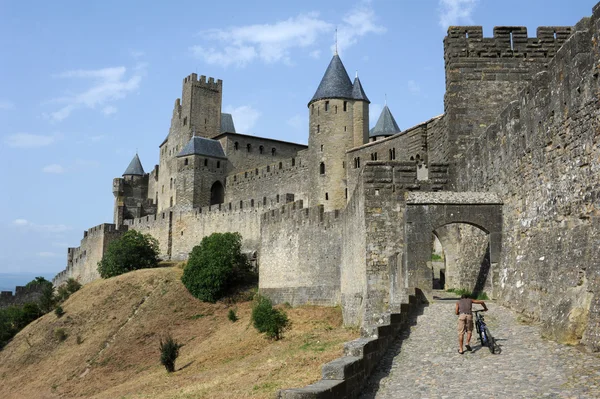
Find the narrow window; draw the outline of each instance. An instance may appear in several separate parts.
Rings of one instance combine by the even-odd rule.
[[[330,199],[328,197],[328,193],[325,193],[325,200],[326,200]]]
[[[279,203],[280,197],[278,193],[276,197],[276,202]]]
[[[321,132],[320,131],[320,125],[317,125],[317,133]]]
[[[282,169],[282,162],[279,162],[279,169]]]
[[[267,198],[265,197],[263,197],[263,206],[266,206],[267,204]]]
[[[204,159],[204,166],[208,166],[208,159]]]
[[[323,152],[323,149],[324,147],[321,143],[320,147],[320,151]]]
[[[347,101],[344,101],[343,104],[343,111],[346,112],[347,110]]]
[[[254,207],[254,199],[251,199],[250,203],[251,207]]]
[[[233,178],[234,182],[237,181],[237,177],[238,176],[234,175],[234,180]]]
[[[271,166],[267,165],[267,173],[270,172],[270,167]]]
[[[187,117],[184,117],[183,124],[184,126],[187,125]]]
[[[171,178],[170,181],[170,189],[172,189],[173,185],[173,178]]]
[[[325,104],[325,111],[327,112],[329,109],[329,101],[326,101]]]
[[[322,161],[320,164],[320,174],[323,175],[325,174],[325,165]]]
[[[295,166],[295,158],[292,158],[291,162],[292,166]]]
[[[220,168],[220,161],[217,161],[217,166],[215,167]]]
[[[247,152],[250,152],[251,150],[251,144],[247,144]]]
[[[338,108],[337,104],[336,106],[335,104],[335,114],[337,114]]]
[[[162,193],[164,193],[164,185],[162,185],[161,192]]]
[[[347,129],[347,126],[344,126],[344,130],[346,133]]]
[[[342,162],[343,169],[345,169],[345,161]]]
[[[236,142],[234,144],[234,150],[236,150],[236,152],[239,148],[239,144],[240,143]]]
[[[240,200],[240,209],[243,209],[243,202],[244,201]]]
[[[157,190],[155,197],[155,204],[158,204],[158,192]]]
[[[360,168],[360,157],[357,157],[357,167]]]
[[[315,104],[311,105],[311,114],[314,114],[314,105]]]
[[[345,197],[347,200],[348,196],[348,190],[346,187],[345,192]]]
[[[248,176],[248,172],[245,172],[245,178],[249,177]]]
[[[271,151],[273,157],[274,156],[275,156],[276,151],[277,150],[273,147]]]
[[[264,150],[264,147],[261,145],[259,148],[259,153],[262,154],[263,154]]]
[[[173,204],[173,197],[170,197],[170,205],[172,208]]]
[[[511,30],[510,35],[510,44],[511,50],[515,51],[514,50],[513,37],[513,33]]]
[[[258,175],[259,174],[259,170],[257,167],[255,170],[255,174]]]
[[[188,158],[185,158],[184,163],[184,165],[188,165]]]

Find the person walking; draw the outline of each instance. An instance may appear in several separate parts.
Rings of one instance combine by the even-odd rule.
[[[458,353],[462,355],[464,352],[463,348],[464,334],[467,333],[466,348],[467,352],[472,350],[470,343],[472,336],[473,326],[472,303],[483,305],[483,311],[487,311],[488,309],[484,301],[468,298],[470,297],[466,294],[461,295],[461,299],[456,302],[455,313],[459,316],[458,323],[458,336],[459,348]]]

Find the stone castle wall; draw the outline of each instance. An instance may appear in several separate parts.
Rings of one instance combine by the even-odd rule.
[[[288,302],[293,305],[310,303],[331,306],[340,304],[340,261],[342,246],[342,238],[340,232],[340,215],[339,211],[325,212],[323,206],[303,208],[303,201],[297,201],[281,208],[272,210],[262,215],[260,232],[259,285],[260,291],[277,303]]]
[[[16,286],[14,296],[12,291],[0,291],[0,309],[11,306],[18,306],[23,305],[27,303],[31,303],[38,302],[42,295],[42,291],[43,287],[39,285],[35,285],[29,288],[22,286]]]
[[[73,278],[82,284],[88,283],[101,277],[97,270],[97,265],[106,250],[109,243],[120,236],[127,230],[122,227],[119,231],[114,224],[101,224],[85,231],[79,247],[72,248],[68,248],[66,269],[57,274],[52,281],[55,287],[59,286],[64,283],[70,278]]]
[[[465,156],[457,168],[457,186],[459,190],[483,190],[499,192],[504,201],[504,242],[497,289],[502,303],[542,320],[546,335],[559,341],[576,343],[582,337],[584,344],[600,349],[600,207],[597,202],[600,197],[600,150],[597,139],[600,128],[598,65],[600,58],[598,47],[600,8],[596,6],[593,17],[582,21],[575,27],[575,31],[549,64],[547,72],[538,73],[501,114],[494,124],[483,129],[480,136],[466,147]]]

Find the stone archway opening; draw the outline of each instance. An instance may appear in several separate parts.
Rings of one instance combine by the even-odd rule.
[[[492,280],[490,276],[490,234],[479,227],[466,223],[450,223],[439,227],[433,231],[434,239],[431,264],[433,289],[453,289],[467,290],[476,295],[484,292],[491,293],[492,287]]]
[[[211,186],[210,205],[221,204],[224,202],[224,187],[220,181],[217,181]]]

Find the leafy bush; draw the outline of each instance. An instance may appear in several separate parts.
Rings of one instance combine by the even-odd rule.
[[[204,237],[199,246],[194,247],[190,255],[182,277],[182,282],[193,296],[205,302],[215,302],[227,294],[234,288],[249,280],[253,275],[250,269],[250,265],[245,255],[241,253],[241,242],[242,238],[239,233],[214,233],[208,237]]]
[[[66,340],[67,336],[66,332],[64,328],[58,328],[54,330],[54,335],[56,339],[60,342],[62,342]]]
[[[107,250],[102,259],[98,264],[98,270],[102,278],[107,278],[119,275],[133,270],[156,267],[159,262],[158,256],[159,252],[159,248],[158,241],[149,234],[145,235],[133,230],[126,232],[123,236],[111,242],[108,246]]]
[[[229,309],[228,315],[228,319],[232,322],[236,322],[239,319],[234,309]]]
[[[57,288],[57,293],[56,298],[59,302],[63,302],[70,297],[70,295],[77,291],[81,288],[81,284],[74,279],[73,278],[69,278],[66,283]]]
[[[169,333],[164,340],[160,338],[160,347],[161,355],[160,359],[162,366],[163,364],[168,372],[175,372],[175,362],[179,354],[179,349],[184,345],[177,343]]]
[[[57,306],[55,309],[55,313],[58,318],[62,317],[64,314],[65,313],[62,307],[61,306]]]
[[[252,310],[252,318],[254,326],[259,332],[264,333],[270,338],[277,340],[281,338],[284,330],[289,327],[289,320],[286,313],[280,310],[273,308],[271,300],[266,297],[258,295]]]
[[[467,289],[462,289],[450,288],[452,289],[447,289],[446,292],[454,293],[460,296],[464,294],[466,294],[469,298],[481,300],[488,300],[489,298],[486,292],[482,291],[477,293],[471,291]]]

